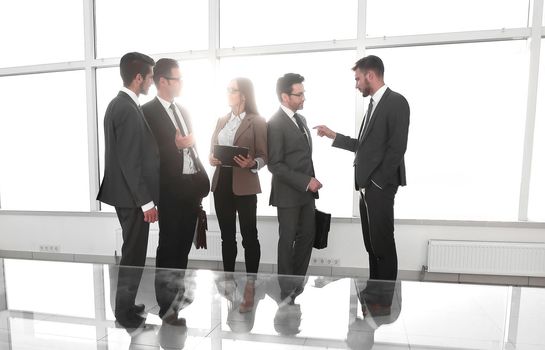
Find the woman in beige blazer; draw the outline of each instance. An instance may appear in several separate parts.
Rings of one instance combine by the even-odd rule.
[[[227,90],[228,101],[231,111],[223,117],[219,118],[211,142],[211,153],[215,144],[245,147],[249,148],[248,157],[238,156],[233,159],[238,166],[231,167],[223,166],[220,161],[210,154],[210,164],[216,168],[212,181],[212,189],[216,212],[220,228],[222,241],[222,255],[224,271],[233,272],[237,253],[236,230],[236,214],[238,213],[247,273],[253,274],[258,272],[260,257],[260,246],[258,238],[256,214],[257,200],[256,194],[261,192],[258,171],[267,164],[267,132],[265,119],[258,115],[252,82],[246,78],[235,78],[229,84]],[[240,308],[240,312],[249,311],[253,306],[253,278],[251,274],[245,289],[244,301]]]

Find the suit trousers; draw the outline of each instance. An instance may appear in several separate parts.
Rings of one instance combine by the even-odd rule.
[[[307,271],[312,251],[315,235],[315,201],[313,198],[308,203],[301,206],[291,207],[278,207],[277,211],[279,226],[278,257],[278,273],[286,275],[305,275]]]
[[[143,267],[145,264],[149,231],[149,223],[145,222],[143,213],[141,208],[125,208],[115,207],[116,211],[122,230],[123,241],[116,294],[115,311],[116,318],[125,318],[130,317],[129,313],[134,305],[142,274],[142,269],[133,267]]]
[[[394,200],[398,185],[386,185],[382,190],[371,183],[360,196],[360,214],[364,243],[369,256],[370,279],[385,280],[396,280],[397,276],[398,263],[394,235]]]
[[[201,199],[194,196],[183,196],[184,188],[191,188],[193,184],[193,179],[196,175],[182,175],[181,183],[177,183],[178,189],[171,186],[161,188],[160,197],[160,202],[158,206],[159,212],[159,243],[157,248],[156,267],[160,268],[183,269],[187,268],[188,260],[188,256],[190,252],[195,232],[198,214],[200,210],[200,203]]]
[[[187,193],[195,192],[184,190],[193,187],[195,175],[182,175],[180,182],[166,186],[162,186],[160,194],[160,202],[158,206],[159,214],[159,240],[156,257],[155,289],[157,302],[160,308],[158,316],[163,317],[169,309],[176,311],[179,297],[183,294],[183,273],[177,272],[171,269],[187,269],[188,258],[193,242],[201,199]]]
[[[236,215],[238,214],[244,252],[246,269],[247,273],[257,273],[258,271],[261,253],[260,252],[260,244],[258,238],[257,221],[256,216],[257,198],[256,194],[239,196],[233,193],[233,169],[229,167],[221,167],[219,170],[218,182],[214,194],[214,200],[216,213],[221,232],[222,244],[222,256],[224,271],[234,271],[237,252],[236,229]]]

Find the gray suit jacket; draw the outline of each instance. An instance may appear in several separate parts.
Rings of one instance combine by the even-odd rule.
[[[311,178],[315,176],[312,159],[312,142],[305,118],[301,116],[304,126],[309,137],[308,141],[295,124],[281,108],[271,118],[268,123],[267,131],[268,137],[268,169],[273,174],[270,201],[270,205],[281,207],[291,207],[300,206],[309,203],[314,197],[313,193],[306,190]]]
[[[361,143],[356,139],[338,133],[332,146],[355,152],[355,184],[356,190],[367,187],[373,181],[383,189],[386,184],[406,186],[404,155],[407,145],[410,111],[408,102],[402,95],[387,88],[373,113],[369,127],[366,132]]]
[[[118,96],[111,101],[107,108],[104,120],[105,142],[105,164],[104,177],[98,194],[97,199],[112,206],[126,208],[137,208],[151,201],[158,203],[159,199],[159,153],[154,137],[141,111],[129,95],[123,92],[119,92]]]

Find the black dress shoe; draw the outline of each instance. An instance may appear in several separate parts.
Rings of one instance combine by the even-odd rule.
[[[145,309],[145,305],[143,304],[135,304],[131,309],[131,311],[137,314],[139,314],[143,313]]]
[[[391,306],[389,305],[384,305],[373,303],[375,304],[369,304],[362,306],[362,311],[365,317],[366,313],[370,313],[373,317],[380,316],[386,316],[391,314]],[[366,311],[363,311],[365,307]]]
[[[130,313],[129,314],[122,316],[120,316],[116,317],[116,326],[121,327],[127,329],[127,331],[131,331],[145,326],[145,318],[139,315]]]

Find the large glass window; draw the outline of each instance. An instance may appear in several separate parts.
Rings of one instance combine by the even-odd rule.
[[[2,209],[21,210],[89,211],[89,178],[86,103],[85,96],[85,73],[81,71],[66,72],[0,77],[0,96],[2,96],[2,112],[0,116],[0,163],[2,167],[0,178]]]
[[[83,11],[83,1],[65,0],[38,1],[34,0],[20,0],[16,1],[0,1],[0,45],[2,52],[0,56],[0,67],[24,66],[25,65],[82,60],[84,56]]]
[[[158,0],[154,1],[140,0],[118,0],[114,1],[96,0],[96,21],[97,57],[118,57],[129,51],[136,51],[148,54],[156,53],[175,52],[208,49],[208,1],[196,0],[177,1],[173,0]]]
[[[407,98],[411,108],[411,120],[406,158],[408,186],[400,189],[396,198],[396,218],[407,218],[481,220],[517,220],[524,130],[526,111],[528,52],[525,40],[503,42],[398,48],[392,49],[369,50],[366,54],[376,54],[384,60],[386,84]]]
[[[534,221],[545,221],[545,45],[545,40],[542,39],[540,60],[537,105],[534,138],[532,166],[528,215],[529,220]]]
[[[287,0],[265,1],[243,0],[221,0],[220,19],[221,47],[233,47],[301,42],[355,39],[357,30],[357,10],[358,2],[354,0],[333,1],[329,0],[303,0],[293,1]]]
[[[528,1],[512,0],[481,0],[477,1],[469,0],[446,1],[424,0],[414,0],[410,1],[398,0],[368,0],[366,28],[367,36],[374,37],[451,32],[509,28],[514,27],[526,27],[528,22],[528,12],[529,6]]]
[[[275,92],[277,79],[285,73],[292,72],[299,73],[305,77],[306,102],[301,114],[306,117],[309,127],[324,124],[350,135],[354,135],[355,95],[353,73],[351,69],[355,61],[355,51],[343,51],[339,52],[329,52],[262,56],[231,58],[221,60],[218,105],[223,106],[217,116],[226,114],[229,110],[226,103],[225,89],[229,80],[238,76],[249,77],[254,83],[257,103],[260,113],[266,120],[279,109],[279,102]],[[317,179],[323,183],[323,189],[320,193],[320,199],[317,203],[318,207],[337,216],[352,216],[353,170],[352,165],[354,154],[331,147],[331,140],[319,138],[312,129],[313,147],[313,159]],[[262,193],[258,199],[258,214],[263,215],[276,215],[276,209],[269,206],[271,173],[266,169],[259,171]]]

